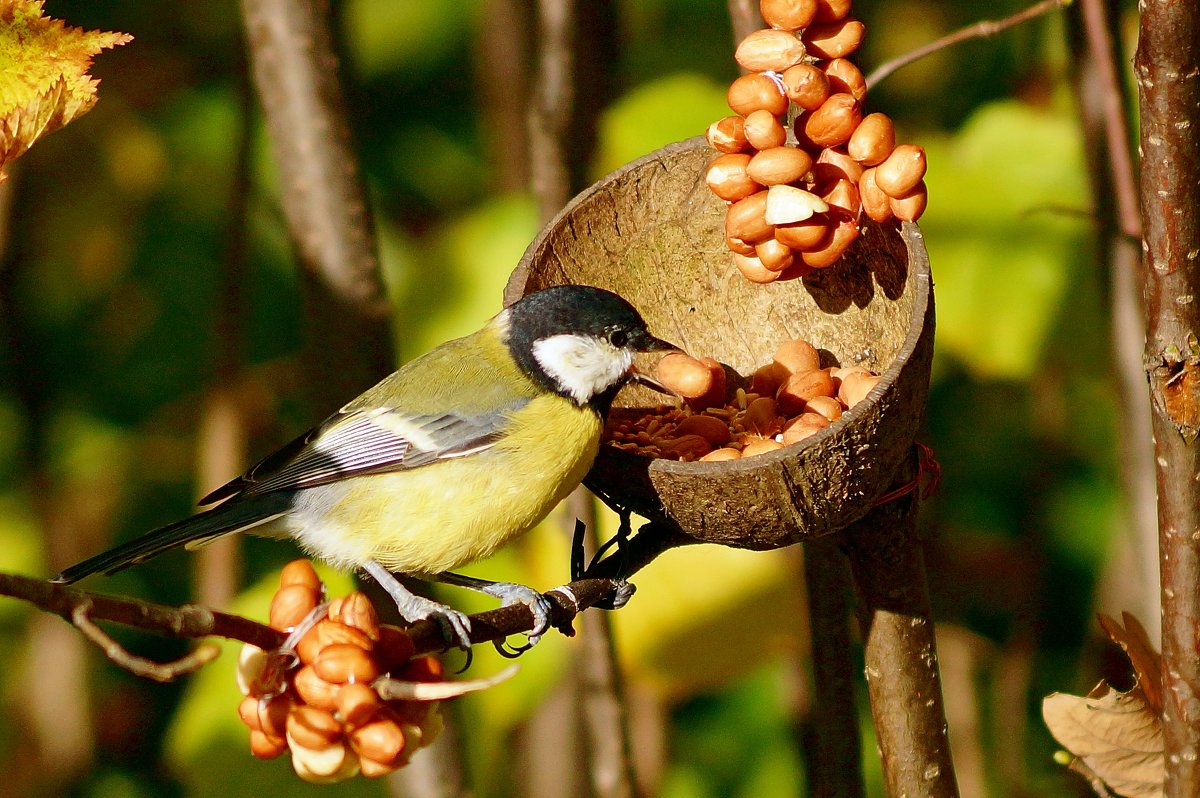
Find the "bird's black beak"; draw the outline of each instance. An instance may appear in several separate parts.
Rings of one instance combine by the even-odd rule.
[[[640,352],[663,351],[683,351],[682,348],[658,338],[643,330],[638,332],[633,338],[631,342],[634,349]]]
[[[683,351],[680,347],[658,338],[643,330],[633,338],[632,345],[638,352],[660,352]],[[667,388],[654,378],[640,370],[636,366],[631,369],[630,380],[635,383],[642,385],[655,391],[673,397],[677,396],[675,392]]]

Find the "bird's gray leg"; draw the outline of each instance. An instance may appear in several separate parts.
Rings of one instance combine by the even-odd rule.
[[[401,616],[410,623],[426,619],[434,619],[442,626],[446,639],[464,650],[469,650],[471,646],[469,634],[471,626],[468,616],[463,613],[438,602],[416,595],[407,589],[383,565],[369,559],[362,567],[393,599]]]
[[[533,588],[516,583],[498,582],[448,572],[444,572],[431,577],[437,581],[478,591],[500,599],[503,606],[524,605],[529,609],[534,619],[534,628],[527,633],[529,645],[536,644],[550,627],[551,602]]]

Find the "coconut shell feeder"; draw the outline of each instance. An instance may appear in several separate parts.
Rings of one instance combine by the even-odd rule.
[[[634,569],[673,544],[703,542],[757,550],[772,549],[829,536],[837,544],[806,547],[805,557],[823,564],[810,572],[810,600],[816,591],[849,591],[840,574],[852,573],[870,678],[868,684],[890,794],[957,795],[948,748],[921,549],[914,540],[916,500],[911,495],[882,505],[876,499],[914,475],[914,443],[928,390],[933,344],[934,313],[930,267],[919,227],[912,223],[879,225],[868,221],[860,236],[835,267],[760,286],[740,276],[724,243],[725,204],[708,190],[703,174],[713,154],[702,136],[660,149],[621,168],[575,197],[538,235],[511,276],[505,292],[505,305],[541,288],[568,283],[595,285],[620,293],[640,309],[652,332],[696,355],[712,355],[724,365],[731,385],[742,385],[785,339],[804,338],[821,352],[823,365],[863,365],[882,376],[868,397],[811,438],[776,451],[728,462],[687,462],[649,458],[604,445],[585,484],[615,508],[645,516],[665,542],[637,561]],[[820,627],[836,635],[846,618],[816,618],[818,602],[811,600],[816,672],[839,672],[842,692],[851,691],[851,658],[844,640],[825,647],[815,638]],[[827,717],[829,768],[837,760],[856,767],[857,733],[843,708]],[[629,413],[662,404],[662,397],[640,386],[621,391],[612,412]],[[853,737],[853,745],[837,751],[837,737]]]
[[[822,351],[823,365],[862,365],[883,375],[873,392],[836,422],[800,444],[756,457],[717,463],[653,459],[605,446],[586,483],[644,517],[668,522],[696,540],[752,549],[772,549],[836,531],[861,518],[891,483],[899,464],[909,453],[927,393],[933,341],[933,309],[929,263],[917,225],[869,225],[836,268],[818,270],[803,278],[756,285],[740,277],[723,242],[725,204],[711,194],[704,181],[704,169],[713,154],[701,137],[666,147],[624,167],[577,196],[544,230],[527,251],[508,284],[506,303],[534,290],[562,283],[583,283],[610,289],[629,299],[645,315],[651,331],[695,354],[717,357],[735,385],[770,358],[785,339],[804,338]],[[662,404],[662,397],[641,387],[619,393],[614,413]]]

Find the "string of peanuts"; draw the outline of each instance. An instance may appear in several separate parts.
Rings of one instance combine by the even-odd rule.
[[[893,219],[916,221],[927,206],[925,152],[915,144],[896,144],[893,121],[884,113],[862,114],[867,87],[863,74],[848,57],[858,50],[866,33],[863,23],[851,16],[851,0],[760,0],[760,11],[769,27],[749,34],[738,46],[734,58],[747,72],[730,85],[726,99],[734,114],[711,123],[706,140],[721,154],[709,164],[705,179],[712,192],[728,203],[724,239],[741,274],[755,284],[797,278],[812,271],[834,266],[860,233],[862,215],[882,224]]]

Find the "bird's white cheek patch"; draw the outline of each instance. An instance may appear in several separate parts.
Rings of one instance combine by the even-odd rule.
[[[617,384],[626,377],[632,364],[632,354],[626,350],[616,348],[605,341],[587,336],[564,334],[553,336],[536,341],[533,346],[533,354],[542,368],[561,388],[581,404],[588,402],[595,396]]]

